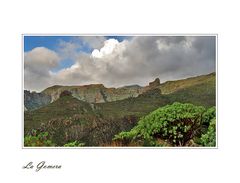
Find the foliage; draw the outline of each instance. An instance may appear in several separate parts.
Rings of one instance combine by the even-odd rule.
[[[84,143],[81,143],[77,141],[72,141],[74,142],[70,142],[64,145],[64,147],[81,147],[85,145]]]
[[[71,96],[65,96],[53,102],[46,106],[33,111],[28,111],[24,112],[24,131],[25,135],[31,131],[33,129],[37,129],[42,123],[46,123],[55,119],[64,119],[72,117],[75,115],[88,116],[88,115],[95,116],[95,115],[89,103],[84,102],[77,99]]]
[[[201,130],[202,117],[205,111],[206,111],[204,107],[200,106],[196,106],[192,104],[183,104],[176,102],[171,105],[167,105],[154,111],[148,115],[144,117],[139,121],[137,126],[136,126],[129,132],[122,132],[115,136],[114,140],[121,140],[125,144],[129,143],[133,141],[140,140],[143,142],[143,145],[152,146],[162,145],[158,143],[158,139],[163,139],[167,142],[174,146],[183,146],[191,139],[195,136],[198,135]]]
[[[131,130],[136,124],[139,119],[153,111],[168,104],[175,102],[188,103],[199,106],[210,107],[215,105],[215,75],[210,75],[185,80],[168,82],[160,85],[160,90],[152,90],[138,96],[139,97],[125,99],[112,102],[90,104],[68,95],[66,95],[51,103],[41,108],[31,111],[24,111],[24,133],[27,137],[32,129],[38,129],[43,123],[46,126],[43,131],[48,133],[48,139],[52,141],[56,146],[62,146],[69,142],[73,142],[76,140],[80,142],[84,142],[86,146],[100,146],[106,144],[111,144],[113,136],[123,131],[131,131],[122,134],[124,143],[132,145],[163,145],[177,146],[184,145],[185,140],[181,141],[181,132],[180,128],[173,128],[178,121],[167,119],[172,123],[167,125],[167,136],[162,137],[164,133],[159,129],[149,129],[154,134],[150,134],[148,139],[143,127],[140,132],[137,126]],[[199,118],[184,119],[183,126],[186,122],[186,128],[190,135],[185,134],[186,140],[190,137],[194,135],[194,142],[200,145],[202,144],[195,141],[196,136],[200,142],[201,134],[206,134],[209,124],[211,117],[205,113]],[[188,130],[187,126],[193,126],[188,124],[192,121],[197,122],[193,128]],[[175,133],[180,133],[174,140]],[[54,86],[54,90],[59,88],[61,86]],[[69,89],[64,87],[63,91]],[[160,126],[164,124],[155,123]],[[131,119],[127,118],[131,115]],[[194,132],[191,135],[190,131]],[[161,115],[164,116],[163,112]]]
[[[209,126],[210,123],[212,119],[214,119],[216,116],[216,107],[215,106],[210,108],[203,114],[203,124]]]
[[[49,136],[48,132],[42,132],[38,134],[37,134],[36,130],[33,130],[31,135],[28,135],[24,137],[24,146],[29,147],[44,146],[44,147],[47,146],[54,146],[54,145],[50,139],[49,140]]]
[[[213,118],[211,121],[207,131],[207,133],[203,134],[200,139],[200,144],[204,146],[213,147],[217,146],[216,145],[216,118]]]

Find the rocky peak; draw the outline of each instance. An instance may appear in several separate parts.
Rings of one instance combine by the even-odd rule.
[[[157,78],[155,80],[149,83],[149,87],[154,88],[160,86],[160,80],[161,79]]]

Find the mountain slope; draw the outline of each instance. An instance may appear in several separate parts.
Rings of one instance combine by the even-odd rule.
[[[80,118],[84,116],[90,116],[94,115],[92,108],[89,103],[82,101],[79,100],[71,96],[66,96],[59,98],[59,100],[58,100],[43,107],[39,109],[32,111],[25,111],[24,114],[24,122],[25,132],[28,132],[30,129],[37,128],[43,123],[45,123],[53,119],[66,119],[73,116],[75,114],[77,114]]]
[[[199,82],[198,84],[181,89],[169,94],[161,94],[161,92],[158,88],[154,89],[142,94],[135,98],[130,98],[119,101],[105,103],[95,104],[95,105],[100,107],[103,114],[107,116],[122,116],[127,114],[130,115],[135,115],[140,117],[162,106],[176,102],[187,103],[191,103],[195,105],[200,105],[206,107],[216,106],[216,95],[215,76],[209,77],[204,81]]]
[[[31,133],[32,129],[38,129],[41,131],[47,131],[51,135],[54,142],[59,146],[69,142],[77,140],[83,143],[87,146],[100,146],[106,144],[110,144],[113,137],[121,131],[128,131],[136,124],[139,119],[160,107],[177,102],[187,103],[186,102],[207,107],[215,106],[216,100],[216,83],[215,74],[209,74],[211,75],[202,76],[185,80],[173,82],[170,84],[165,84],[165,94],[158,88],[160,86],[149,89],[135,97],[129,97],[125,99],[110,102],[100,103],[91,103],[79,100],[68,92],[63,91],[55,101],[33,111],[24,111],[24,131],[25,135]],[[180,82],[182,85],[178,86]]]
[[[102,110],[97,110],[95,106],[86,102],[78,100],[72,96],[63,96],[54,102],[49,104],[46,106],[36,110],[32,111],[24,111],[24,135],[32,134],[32,130],[34,129],[41,132],[48,132],[51,136],[52,140],[57,146],[61,146],[69,142],[77,140],[83,143],[88,146],[94,146],[110,142],[112,138],[115,134],[120,132],[124,130],[130,130],[136,123],[138,119],[133,116],[122,116],[122,118],[105,117],[99,112]]]
[[[196,77],[192,77],[185,79],[178,80],[172,81],[168,81],[160,85],[160,88],[163,94],[169,94],[177,91],[182,89],[197,85],[202,84],[203,84],[210,81],[210,82],[214,80],[215,81],[216,76],[216,72],[205,75],[197,76]]]
[[[187,88],[203,84],[214,79],[215,77],[215,73],[211,73],[211,74],[194,77],[180,80],[173,81],[169,81],[162,84],[158,78],[151,82],[147,86],[143,87],[137,85],[133,85],[117,88],[107,88],[101,84],[95,84],[79,86],[64,86],[56,85],[48,88],[39,93],[34,92],[30,93],[29,91],[24,91],[24,103],[27,110],[34,110],[55,101],[59,98],[61,93],[66,90],[71,92],[72,96],[80,100],[85,101],[89,103],[104,103],[108,102],[117,101],[129,98],[136,97],[150,90],[156,89],[160,89],[162,94],[167,95],[165,94],[170,94]]]
[[[215,75],[210,75],[210,76],[205,79],[206,80],[201,80],[198,84],[181,89],[177,90],[177,91],[167,95],[172,103],[176,101],[178,102],[187,103],[191,103],[197,105],[201,105],[207,107],[215,106],[216,104],[216,80]]]

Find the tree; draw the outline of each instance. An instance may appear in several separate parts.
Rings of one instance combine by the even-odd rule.
[[[121,141],[123,145],[127,145],[138,141],[140,145],[151,146],[156,146],[163,145],[162,141],[174,146],[183,146],[187,144],[187,142],[195,137],[200,136],[202,131],[202,125],[203,121],[207,122],[209,115],[205,114],[206,110],[203,106],[196,106],[192,104],[184,104],[176,102],[171,105],[167,105],[163,107],[159,108],[148,115],[142,118],[138,123],[131,131],[127,132],[122,132],[116,136],[113,140],[117,141]],[[213,110],[208,112],[209,114],[213,115]]]

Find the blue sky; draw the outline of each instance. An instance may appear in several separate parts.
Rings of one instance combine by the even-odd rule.
[[[104,36],[108,39],[112,39],[111,38],[118,40],[120,42],[126,39],[130,39],[132,37],[128,36]]]
[[[54,51],[57,52],[59,51],[59,43],[62,42],[73,43],[82,44],[80,48],[76,51],[90,53],[93,51],[93,48],[89,47],[89,45],[83,44],[82,43],[78,38],[82,36],[24,36],[24,52],[28,52],[37,47],[44,47]],[[52,69],[53,72],[56,72],[64,68],[67,68],[73,65],[74,64],[74,60],[71,58],[64,58],[59,64],[56,68]],[[128,36],[103,36],[107,39],[111,39],[112,38],[117,40],[120,42],[124,40],[125,39],[130,39],[130,37]]]
[[[73,38],[69,36],[24,36],[24,52],[30,51],[35,48],[38,47],[45,47],[52,50],[56,50],[58,46],[58,44],[60,40],[67,41],[67,42],[71,40]]]
[[[103,84],[107,87],[119,87],[134,84],[145,86],[159,76],[161,82],[209,73],[215,71],[216,47],[216,40],[214,36],[204,36],[188,37],[182,36],[178,37],[174,36],[135,36],[133,40],[131,36],[121,36],[110,35],[106,36],[24,36],[24,65],[24,79],[25,88],[30,90],[39,91],[53,85],[81,85],[97,83]]]
[[[69,42],[73,41],[76,36],[24,36],[24,52],[30,51],[33,49],[37,47],[45,47],[52,50],[57,51],[59,42],[62,40],[62,41]],[[131,37],[127,36],[105,36],[107,40],[108,39],[113,38],[118,40],[120,42],[124,40],[124,39],[128,39]],[[92,50],[86,47],[84,51],[88,52]]]

